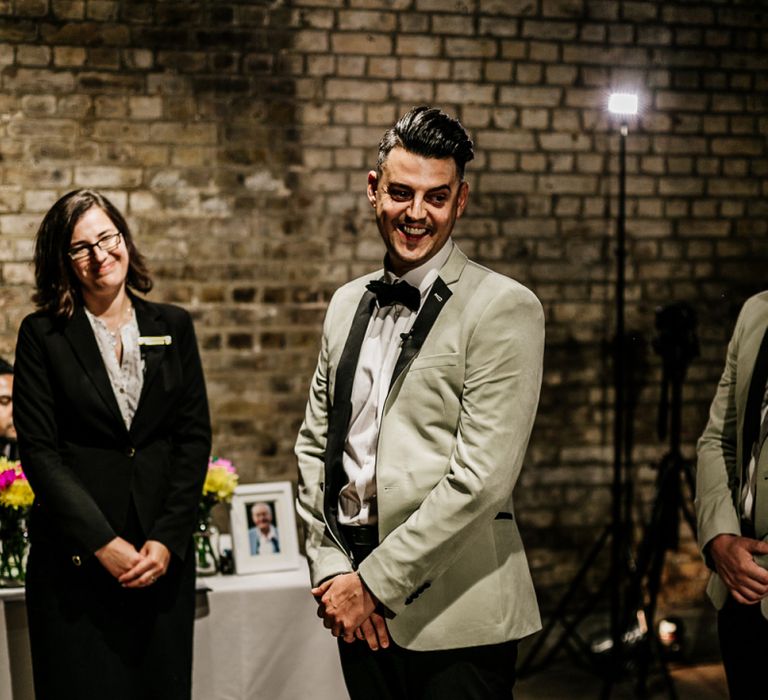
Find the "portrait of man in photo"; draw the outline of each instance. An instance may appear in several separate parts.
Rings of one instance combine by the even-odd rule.
[[[279,534],[275,522],[273,502],[257,502],[247,506],[250,525],[249,530],[249,542],[251,555],[276,554],[280,552]]]

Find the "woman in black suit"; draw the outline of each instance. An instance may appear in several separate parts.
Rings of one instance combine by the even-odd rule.
[[[147,293],[153,285],[123,216],[106,198],[94,191],[78,190],[63,196],[46,215],[37,233],[35,261],[37,311],[23,320],[18,337],[13,401],[21,460],[36,497],[29,523],[30,543],[26,590],[36,700],[186,699],[190,698],[195,575],[192,536],[210,449],[210,425],[204,380],[192,322],[187,312],[175,306],[146,302],[134,292]]]

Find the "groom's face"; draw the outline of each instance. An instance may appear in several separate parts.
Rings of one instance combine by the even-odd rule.
[[[438,253],[450,236],[456,221],[463,213],[467,202],[469,186],[461,181],[453,158],[427,158],[410,152],[401,147],[395,147],[383,162],[381,174],[371,171],[368,175],[368,198],[375,210],[378,228],[387,249],[388,259],[393,272],[399,276],[421,265]]]

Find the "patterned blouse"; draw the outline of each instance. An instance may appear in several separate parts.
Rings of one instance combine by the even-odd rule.
[[[122,343],[122,363],[118,363],[115,348],[117,344],[117,333],[112,333],[103,321],[86,309],[86,314],[93,330],[103,360],[107,371],[114,394],[127,429],[129,429],[136,411],[143,384],[145,364],[140,351],[138,325],[134,308],[131,309],[130,319],[120,327],[119,332]]]

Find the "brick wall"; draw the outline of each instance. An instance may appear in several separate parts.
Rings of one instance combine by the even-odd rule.
[[[467,171],[473,194],[456,238],[468,255],[529,285],[543,301],[548,321],[546,372],[540,411],[518,497],[518,512],[545,605],[568,582],[610,514],[612,386],[609,346],[612,334],[618,131],[604,109],[611,88],[638,89],[642,115],[630,125],[628,141],[628,324],[638,360],[634,463],[642,519],[663,446],[654,432],[661,362],[651,347],[656,306],[676,299],[691,302],[699,316],[701,355],[690,368],[684,394],[683,441],[687,457],[704,423],[736,312],[746,296],[762,288],[768,252],[767,157],[768,21],[763,3],[716,0],[325,0],[225,1],[0,0],[0,354],[11,355],[18,321],[30,310],[32,236],[43,214],[58,196],[77,186],[102,188],[127,215],[158,282],[152,298],[182,303],[195,314],[209,384],[217,452],[235,459],[246,481],[294,477],[292,447],[316,355],[321,318],[331,292],[343,281],[379,265],[382,251],[363,192],[381,132],[414,103],[434,103],[459,116],[475,137],[477,157]],[[665,592],[678,602],[700,600],[705,574],[688,537],[669,570]]]

